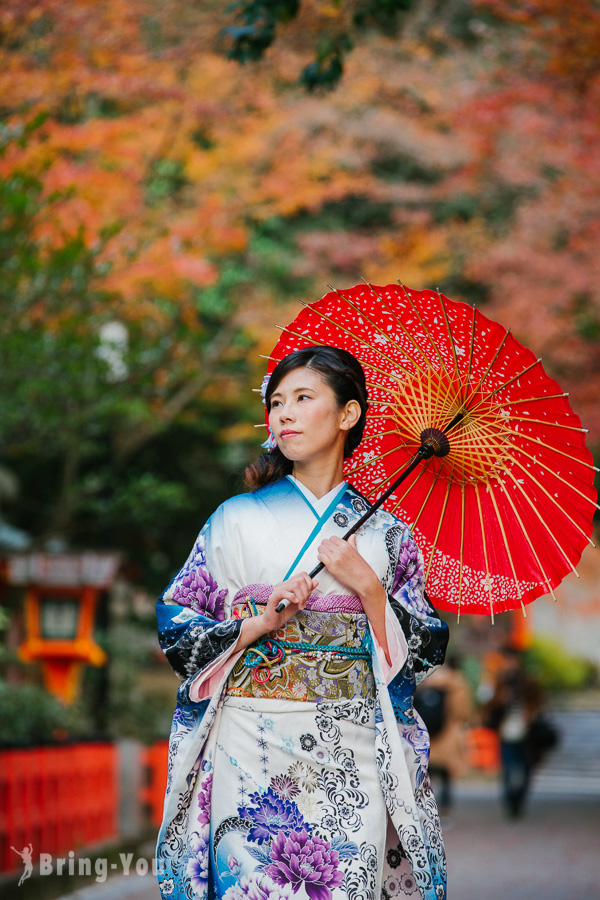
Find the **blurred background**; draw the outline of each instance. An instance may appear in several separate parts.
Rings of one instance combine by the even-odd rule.
[[[184,561],[204,520],[223,499],[242,490],[242,468],[258,453],[262,407],[256,394],[277,330],[305,302],[364,278],[380,285],[399,279],[415,289],[438,288],[508,326],[569,393],[595,454],[600,448],[600,14],[593,0],[445,0],[248,0],[230,8],[214,0],[2,0],[0,21],[0,891],[13,898],[23,867],[22,848],[62,855],[134,847],[151,857],[166,775],[165,747],[178,684],[155,641],[154,601]],[[467,689],[459,731],[464,764],[446,813],[451,875],[462,888],[449,898],[468,900],[500,876],[493,867],[504,839],[517,860],[528,836],[562,821],[572,841],[552,854],[513,867],[512,900],[525,900],[527,865],[548,872],[547,897],[568,900],[586,891],[600,796],[600,556],[591,548],[556,593],[518,614],[450,620],[452,652]],[[511,832],[501,815],[498,737],[489,711],[507,643],[521,652],[524,671],[537,682],[555,737],[535,768],[530,808]],[[33,874],[18,896],[63,897],[87,879]],[[486,828],[494,851],[485,867],[481,837]],[[572,873],[555,895],[557,866]]]

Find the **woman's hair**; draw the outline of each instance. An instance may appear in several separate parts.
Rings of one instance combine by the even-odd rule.
[[[272,395],[285,376],[297,368],[310,368],[319,373],[325,382],[333,391],[339,407],[343,407],[351,400],[357,400],[362,411],[359,420],[347,433],[344,448],[344,458],[349,458],[362,440],[368,406],[366,385],[364,372],[358,360],[349,352],[340,348],[325,346],[312,346],[292,352],[279,362],[271,375],[266,389],[265,400],[267,412],[270,412]],[[247,467],[245,471],[245,485],[253,490],[274,482],[292,472],[293,462],[285,457],[277,446],[272,451],[262,454],[256,462]]]

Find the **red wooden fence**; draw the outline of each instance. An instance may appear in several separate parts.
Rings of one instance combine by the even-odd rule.
[[[0,872],[8,872],[21,868],[21,860],[11,847],[21,850],[32,843],[35,858],[41,853],[63,856],[72,850],[113,840],[118,834],[118,768],[116,747],[108,742],[93,742],[63,746],[0,750]]]
[[[0,750],[0,872],[18,871],[23,864],[11,847],[21,850],[32,843],[35,859],[41,852],[63,857],[70,852],[118,839],[118,755],[116,746],[108,742],[96,742],[53,747],[40,747],[18,750]],[[146,805],[148,820],[157,828],[161,822],[167,777],[168,741],[160,741],[142,750],[140,762],[145,769],[141,800]],[[497,734],[485,728],[471,728],[466,736],[469,766],[491,772],[497,771],[500,765]]]
[[[146,771],[146,781],[142,791],[142,799],[147,808],[150,822],[157,827],[161,825],[165,792],[167,781],[168,757],[168,741],[160,741],[144,749],[143,761]]]

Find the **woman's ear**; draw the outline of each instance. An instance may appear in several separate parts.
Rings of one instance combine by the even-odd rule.
[[[361,414],[361,407],[357,400],[349,400],[346,404],[341,413],[340,422],[340,429],[342,430],[349,431],[359,421]]]

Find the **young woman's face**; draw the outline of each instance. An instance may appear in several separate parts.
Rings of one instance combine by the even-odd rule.
[[[319,373],[311,368],[304,367],[293,370],[286,375],[272,394],[269,421],[270,428],[281,451],[289,460],[307,462],[343,458],[344,443],[349,429],[358,419],[361,409],[355,400],[340,409],[334,392]]]

